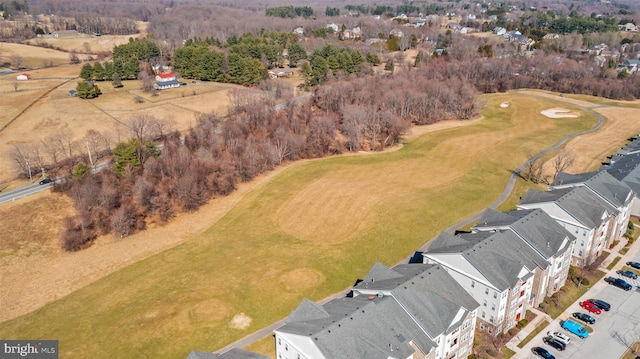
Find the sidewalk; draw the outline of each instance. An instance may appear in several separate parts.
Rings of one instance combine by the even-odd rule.
[[[513,338],[505,346],[517,353],[511,359],[527,359],[532,357],[531,349],[532,347],[541,345],[540,337],[553,327],[554,323],[560,320],[571,316],[571,310],[566,310],[554,320],[549,316],[536,308],[529,309],[538,316],[529,323]],[[610,276],[623,267],[628,261],[632,261],[640,251],[640,246],[634,242],[625,255],[621,255],[619,251],[628,242],[623,238],[617,246],[610,250],[607,250],[610,254],[603,262],[598,269],[605,272],[605,277]],[[517,345],[533,331],[546,318],[551,324],[541,331],[538,336],[530,341],[521,349]],[[594,293],[598,293],[603,289],[609,285],[602,280],[599,280],[580,298],[575,302],[579,302],[595,296]],[[611,270],[607,270],[607,266],[618,256],[622,257]]]
[[[550,324],[554,320],[547,314],[535,308],[528,309],[537,316],[530,322],[515,336],[506,344],[507,348],[508,348],[516,352],[514,358],[517,357],[518,352],[522,350],[516,346],[541,324],[544,320],[548,320]],[[531,352],[529,351],[527,354]]]

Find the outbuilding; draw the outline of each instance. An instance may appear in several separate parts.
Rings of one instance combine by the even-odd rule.
[[[17,76],[16,79],[22,81],[28,80],[30,79],[30,75],[28,73],[24,73],[22,74]]]

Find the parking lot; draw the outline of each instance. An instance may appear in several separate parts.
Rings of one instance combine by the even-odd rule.
[[[640,340],[640,291],[639,287],[640,281],[618,276],[615,269],[608,272],[608,276],[623,278],[635,288],[628,291],[612,286],[601,280],[597,283],[578,301],[573,304],[559,317],[549,325],[512,358],[540,358],[531,352],[531,348],[537,346],[545,348],[558,359],[609,358],[617,359],[623,356],[629,345]],[[584,323],[572,317],[573,312],[587,313],[596,319],[595,324],[590,325],[593,330],[587,339],[581,339],[575,335],[561,328],[561,320],[569,318],[583,325]],[[548,331],[558,331],[566,334],[572,339],[565,351],[559,351],[543,343],[543,339]],[[611,310],[598,315],[590,312],[580,307],[579,302],[590,298],[603,300],[611,305]],[[640,255],[636,254],[634,258],[624,258],[625,261],[640,261]],[[625,263],[621,261],[615,268],[619,268]]]

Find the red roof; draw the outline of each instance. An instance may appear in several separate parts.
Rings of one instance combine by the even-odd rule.
[[[164,79],[169,78],[175,77],[173,73],[165,73],[167,74],[162,74],[158,75],[159,77]]]
[[[21,74],[28,77],[30,77],[30,74],[26,73]]]

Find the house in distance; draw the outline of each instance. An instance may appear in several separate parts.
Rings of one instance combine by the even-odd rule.
[[[171,73],[167,73],[163,74],[160,74],[155,76],[156,82],[154,86],[157,90],[161,90],[180,87],[180,82],[176,80],[175,74]]]

